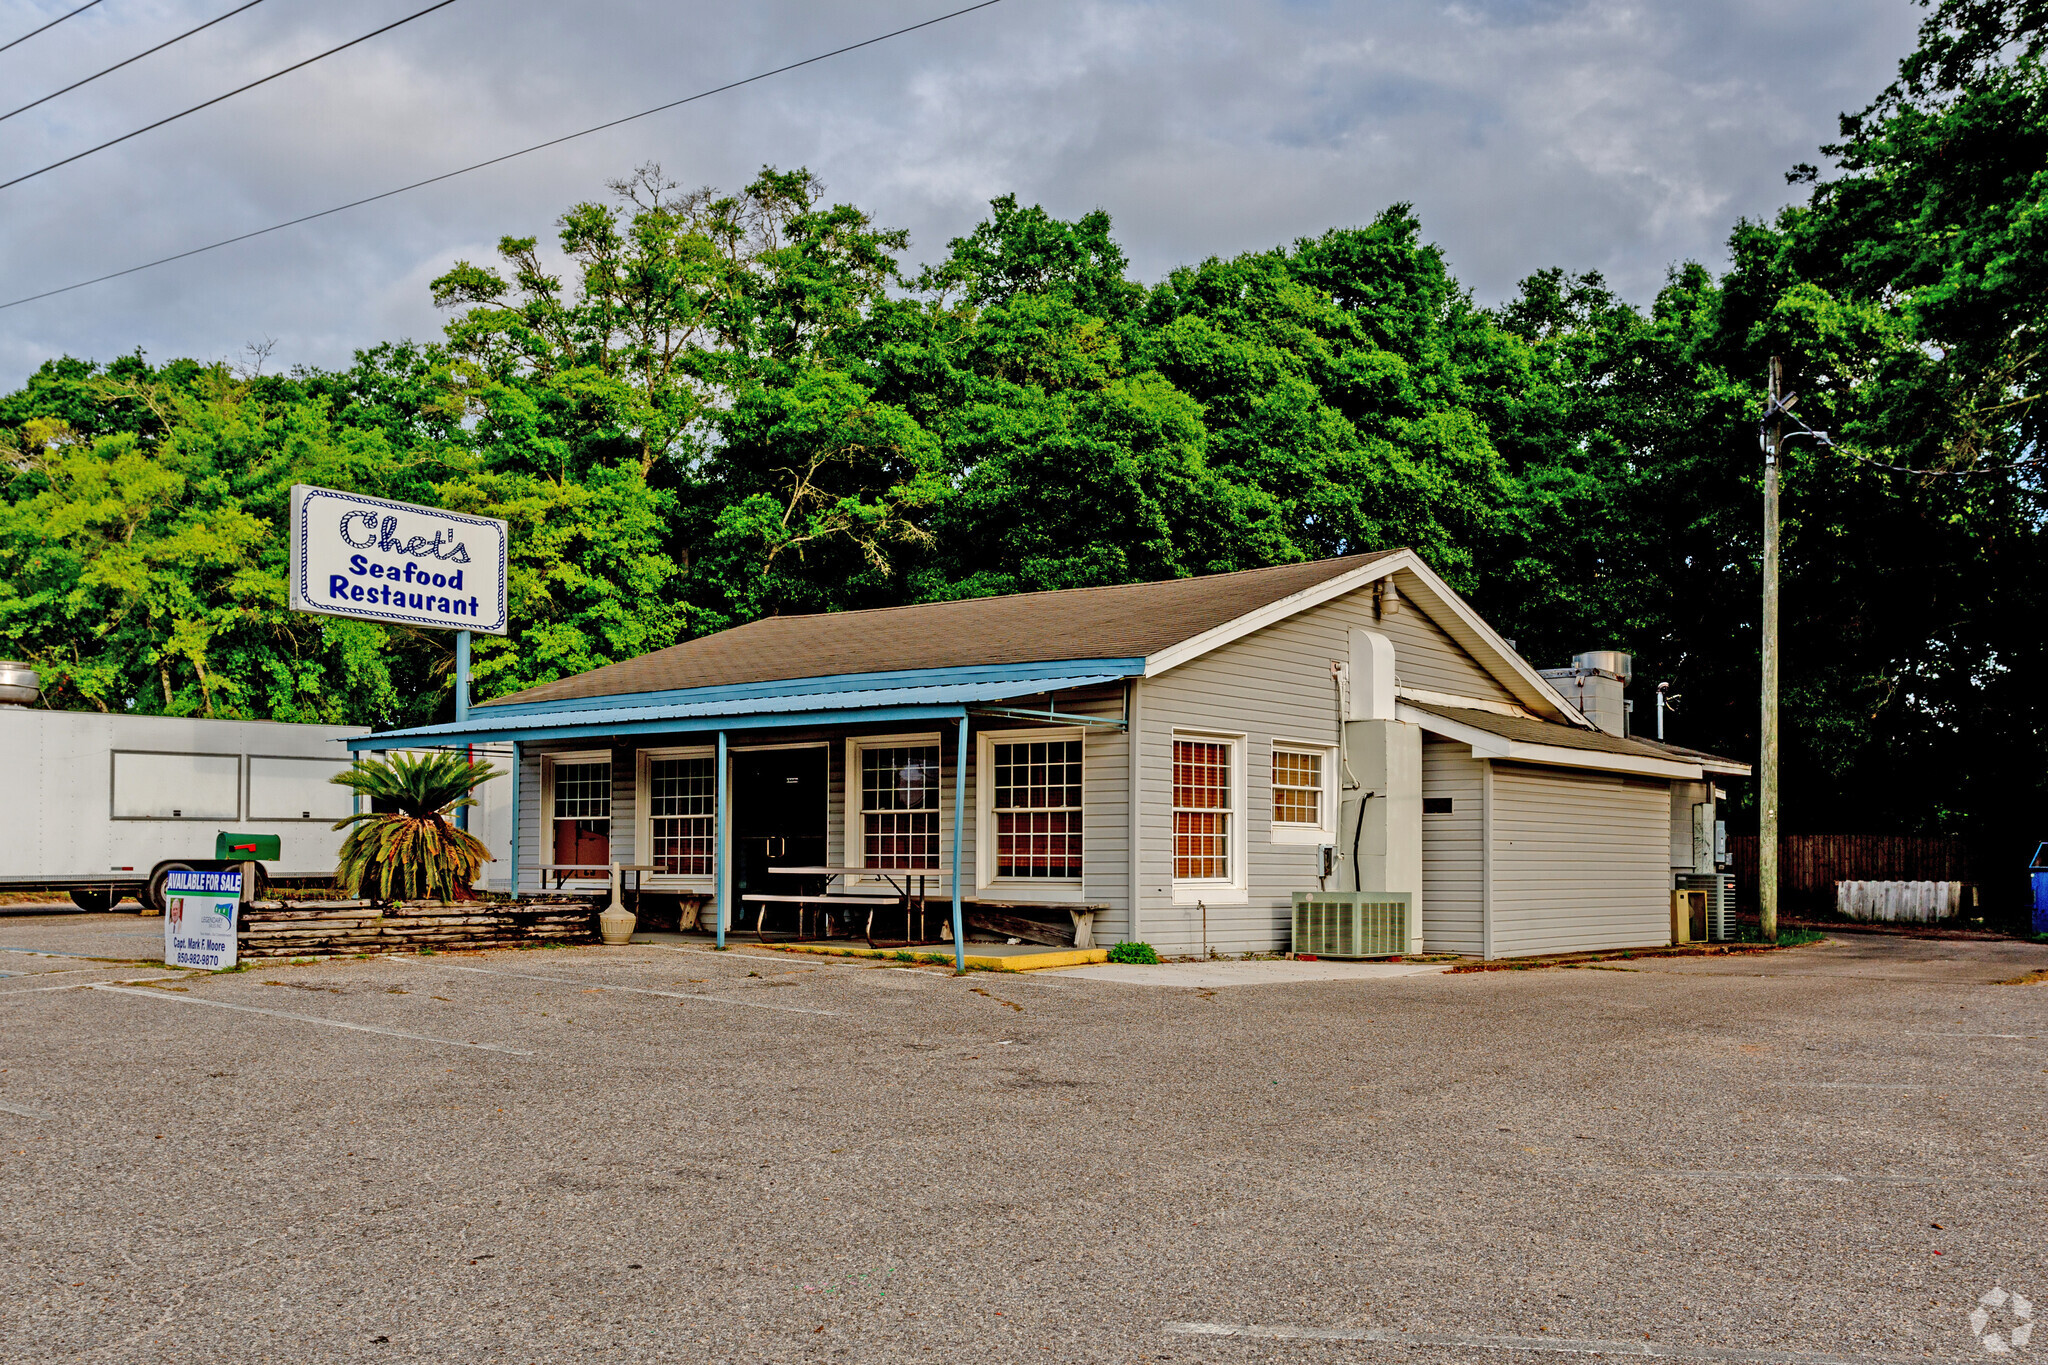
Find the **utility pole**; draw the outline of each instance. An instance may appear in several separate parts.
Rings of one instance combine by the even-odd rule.
[[[1769,360],[1770,421],[1765,443],[1762,631],[1761,635],[1762,693],[1758,857],[1759,879],[1760,937],[1767,942],[1776,941],[1779,898],[1779,460],[1784,444],[1784,420],[1779,406],[1783,396],[1783,368],[1781,358],[1774,356]]]

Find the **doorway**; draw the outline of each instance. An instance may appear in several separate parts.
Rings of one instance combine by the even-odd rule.
[[[828,847],[828,747],[816,746],[734,751],[731,764],[735,893],[813,894],[823,892],[826,878],[771,876],[767,869],[776,866],[820,866],[826,862]]]
[[[602,869],[610,862],[611,788],[611,764],[609,759],[578,758],[557,761],[552,765],[551,856],[555,865]]]

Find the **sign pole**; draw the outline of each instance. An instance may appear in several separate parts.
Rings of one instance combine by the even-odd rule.
[[[469,719],[471,632],[465,629],[456,631],[454,701],[455,719],[459,724]],[[457,829],[468,831],[470,807],[464,806],[457,811]],[[473,746],[465,746],[465,759],[474,763]]]

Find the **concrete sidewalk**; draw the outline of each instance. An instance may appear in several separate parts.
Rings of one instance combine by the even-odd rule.
[[[1057,976],[1127,984],[1192,988],[1216,988],[1339,980],[1385,980],[1441,974],[1451,965],[1360,961],[1333,961],[1253,960],[1249,961],[1214,961],[1152,965],[1108,964],[1057,971]]]

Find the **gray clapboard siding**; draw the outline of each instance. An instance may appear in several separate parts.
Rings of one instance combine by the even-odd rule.
[[[1422,814],[1423,905],[1421,934],[1426,951],[1480,955],[1484,952],[1483,761],[1474,758],[1467,746],[1426,737],[1423,749],[1422,783],[1426,798],[1449,798],[1454,808],[1447,814]]]
[[[1492,871],[1493,953],[1499,957],[1585,949],[1650,946],[1669,942],[1668,869],[1670,804],[1668,783],[1614,775],[1496,762],[1494,766]]]
[[[1349,630],[1359,627],[1384,633],[1395,645],[1395,671],[1402,685],[1482,700],[1515,700],[1410,600],[1394,615],[1375,618],[1368,587],[1309,609],[1143,683],[1139,857],[1142,936],[1165,954],[1197,953],[1204,946],[1200,907],[1173,903],[1171,819],[1172,741],[1175,728],[1246,734],[1246,873],[1245,903],[1207,906],[1207,946],[1225,953],[1283,950],[1289,944],[1293,892],[1318,888],[1315,844],[1274,844],[1271,839],[1271,753],[1275,740],[1335,746],[1338,742],[1337,695],[1329,665],[1349,658]]]
[[[1483,668],[1434,621],[1419,610],[1411,596],[1395,614],[1373,617],[1369,587],[1329,603],[1318,611],[1334,611],[1334,618],[1342,621],[1341,634],[1353,626],[1381,632],[1396,646],[1395,673],[1401,686],[1474,699],[1517,704],[1517,697]],[[1397,586],[1404,575],[1396,575]]]

